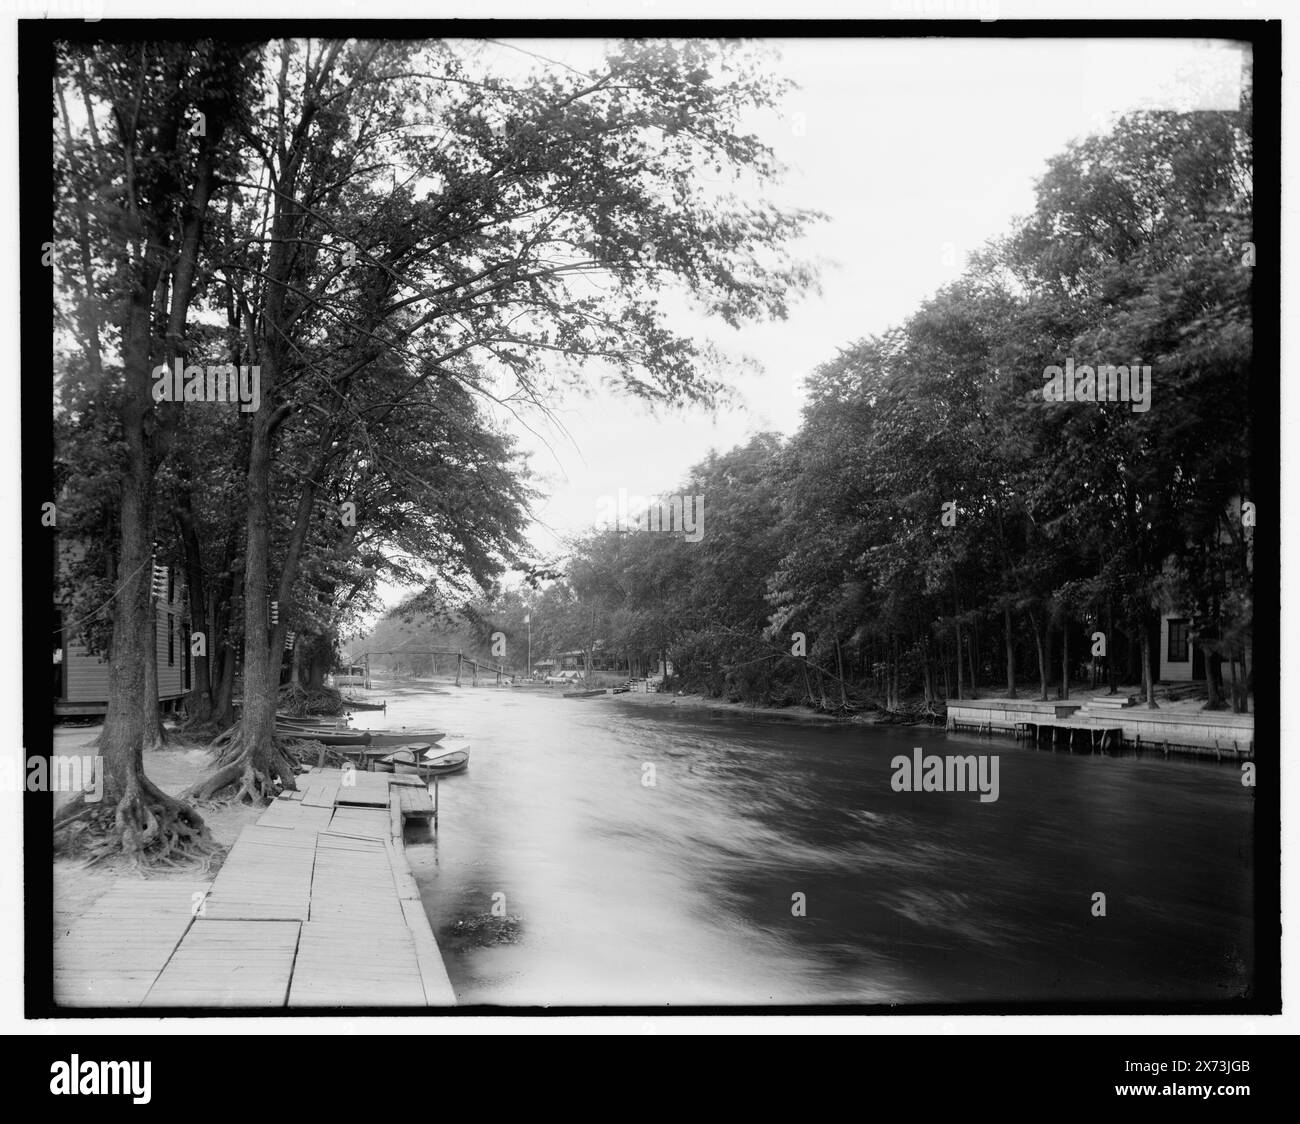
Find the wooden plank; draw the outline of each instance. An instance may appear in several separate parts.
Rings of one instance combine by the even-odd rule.
[[[314,865],[316,837],[314,832],[264,826],[259,823],[242,831],[212,886],[204,911],[206,919],[227,921],[280,920],[305,921],[309,911],[312,869]],[[294,804],[284,806],[290,814],[309,811]]]
[[[404,818],[427,820],[432,818],[434,810],[434,804],[432,794],[424,787],[417,788],[405,786],[397,791],[401,813]]]
[[[195,909],[202,905],[211,882],[174,879],[147,881],[131,878],[119,880],[86,912],[56,929],[53,947],[53,992],[56,1005],[74,1007],[132,1007],[140,1004],[193,921]]]
[[[426,1006],[456,1006],[455,993],[447,974],[445,964],[422,906],[418,900],[403,900],[403,909],[408,928],[411,933]]]
[[[329,825],[329,833],[335,833],[353,835],[382,840],[391,836],[388,808],[361,808],[337,807]]]
[[[298,921],[217,921],[200,918],[195,922],[144,1000],[144,1006],[214,1008],[283,1006],[286,1002],[299,936]]]
[[[291,1007],[426,1006],[425,993],[413,936],[400,916],[394,923],[361,926],[314,920],[304,923],[288,1003]]]

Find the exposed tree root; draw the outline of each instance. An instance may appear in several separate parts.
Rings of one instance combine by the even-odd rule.
[[[340,692],[331,688],[306,688],[294,683],[283,685],[279,690],[277,709],[283,712],[297,716],[316,715],[340,715],[345,709],[345,702]]]
[[[212,838],[201,815],[189,803],[165,794],[143,775],[131,773],[124,790],[114,799],[107,791],[103,799],[91,802],[81,793],[57,814],[54,827],[56,852],[86,857],[93,862],[124,853],[136,866],[167,865],[186,865],[209,859],[222,849]]]
[[[275,798],[281,791],[295,789],[294,770],[295,760],[277,739],[269,739],[269,747],[259,754],[254,746],[245,744],[242,734],[236,730],[226,732],[213,745],[218,767],[214,772],[194,785],[182,795],[186,799],[203,801],[220,799],[229,802],[264,804]]]

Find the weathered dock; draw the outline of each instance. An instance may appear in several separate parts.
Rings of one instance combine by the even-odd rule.
[[[970,730],[984,734],[1002,733],[1044,744],[1072,749],[1085,745],[1091,752],[1113,752],[1121,748],[1208,757],[1218,760],[1253,760],[1254,715],[1177,709],[1148,709],[1131,695],[1102,696],[1076,701],[1015,699],[949,700],[947,704],[947,729]]]
[[[1123,729],[1118,725],[1105,726],[1087,721],[1067,718],[1054,718],[1042,720],[1030,719],[1016,723],[1017,738],[1030,738],[1038,745],[1047,739],[1054,748],[1060,740],[1064,740],[1065,747],[1072,750],[1076,748],[1076,737],[1093,752],[1103,752],[1121,747],[1123,739]]]
[[[455,1005],[455,997],[405,855],[403,821],[433,816],[433,799],[417,777],[316,768],[299,778],[300,789],[274,800],[257,822],[242,831],[213,882],[120,879],[90,910],[54,934],[55,998],[58,1005],[167,1008],[436,1007]]]

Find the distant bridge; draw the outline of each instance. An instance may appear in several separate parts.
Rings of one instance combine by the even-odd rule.
[[[455,656],[457,661],[456,672],[456,685],[460,686],[463,667],[467,665],[472,669],[472,685],[477,686],[480,672],[495,674],[497,684],[501,682],[502,677],[511,677],[512,674],[499,665],[477,660],[456,650],[424,648],[399,648],[393,649],[368,651],[358,654],[365,668],[366,687],[369,687],[370,675],[370,656],[402,655],[429,656],[433,661],[433,674],[437,673],[437,656]],[[351,662],[355,663],[356,657]]]

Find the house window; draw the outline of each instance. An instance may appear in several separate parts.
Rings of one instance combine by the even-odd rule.
[[[175,634],[174,615],[169,613],[167,616],[167,645],[168,667],[175,666]]]
[[[181,640],[184,657],[182,664],[183,670],[183,688],[187,693],[191,688],[191,675],[192,661],[189,647],[190,625],[188,621],[183,621],[181,627]]]
[[[175,600],[175,574],[172,568],[168,566],[167,575],[167,602],[170,603]]]
[[[1181,663],[1190,661],[1190,651],[1191,637],[1189,629],[1189,621],[1185,619],[1170,619],[1168,623],[1168,638],[1167,663]]]

